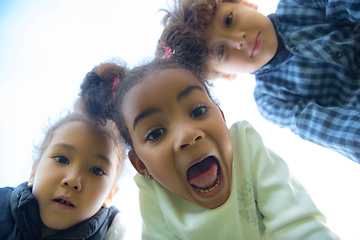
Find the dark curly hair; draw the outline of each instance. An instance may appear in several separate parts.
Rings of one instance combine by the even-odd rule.
[[[156,71],[164,69],[168,69],[181,68],[192,72],[203,85],[209,96],[208,83],[205,78],[207,74],[207,70],[206,66],[193,59],[193,55],[177,55],[176,51],[172,54],[170,58],[157,58],[147,63],[136,67],[131,70],[124,66],[113,63],[104,63],[96,67],[86,75],[81,86],[80,96],[84,105],[84,109],[89,116],[98,121],[103,123],[110,119],[115,122],[126,145],[131,149],[133,149],[131,138],[127,128],[126,128],[122,111],[122,104],[124,96],[132,87],[141,82]],[[116,94],[114,99],[112,99],[112,90],[114,79],[116,77],[120,79],[120,83],[116,86]]]
[[[208,56],[208,49],[206,45],[206,41],[205,37],[202,33],[191,28],[183,24],[173,24],[166,28],[165,28],[158,42],[157,48],[154,56],[161,58],[164,54],[164,47],[170,47],[177,57],[181,57],[186,62],[192,61],[192,64],[199,65],[206,68],[206,60]]]
[[[183,24],[191,28],[198,30],[204,31],[210,24],[211,19],[215,13],[218,4],[226,1],[218,0],[174,0],[174,4],[172,10],[160,9],[166,12],[166,14],[163,18],[162,22],[165,27],[175,24]],[[235,2],[230,0],[225,2]]]
[[[112,99],[108,97],[112,95],[112,90],[114,78],[124,79],[125,75],[129,70],[126,68],[125,64],[121,65],[115,63],[107,62],[95,67],[92,71],[87,73],[81,85],[81,93],[80,95],[84,104],[85,111],[90,117],[99,121],[113,118],[110,114],[112,111]]]

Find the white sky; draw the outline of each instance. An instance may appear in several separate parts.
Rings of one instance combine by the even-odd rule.
[[[42,130],[47,124],[49,119],[56,120],[62,111],[70,109],[78,93],[80,84],[85,74],[102,61],[118,56],[132,66],[145,57],[151,57],[162,30],[160,23],[162,13],[157,13],[157,9],[166,7],[165,0],[139,0],[135,1],[115,0],[54,0],[50,1],[42,0],[27,1],[23,0],[0,0],[0,107],[1,111],[0,124],[0,186],[15,186],[27,180],[31,169],[33,144],[38,142],[43,137]],[[293,173],[308,190],[319,209],[326,215],[328,225],[344,240],[360,240],[358,228],[360,209],[360,195],[359,190],[360,174],[360,165],[354,163],[336,153],[302,140],[287,130],[282,130],[265,121],[258,113],[252,95],[255,78],[245,73],[232,82],[218,80],[215,84],[214,92],[225,114],[228,125],[240,120],[248,120],[263,137],[265,144],[276,152],[287,161]],[[140,239],[141,223],[138,210],[137,189],[132,179],[135,172],[129,163],[114,204],[122,211],[127,227],[127,239]],[[267,14],[275,11],[277,0],[256,0],[260,12]]]

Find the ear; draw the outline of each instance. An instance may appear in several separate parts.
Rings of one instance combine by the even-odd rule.
[[[128,158],[129,158],[133,166],[137,171],[140,174],[144,176],[146,172],[147,174],[148,172],[147,167],[145,165],[142,161],[136,154],[134,150],[130,150],[128,154]]]
[[[232,80],[236,79],[237,75],[235,74],[220,74],[220,78],[223,78],[228,80]]]
[[[107,197],[104,202],[103,205],[104,206],[109,208],[111,205],[112,200],[115,195],[119,189],[119,188],[118,184],[115,184]]]
[[[36,160],[33,164],[33,165],[30,177],[28,183],[29,186],[32,186],[34,182],[35,175],[36,173],[39,160]]]
[[[258,10],[258,6],[255,4],[251,3],[246,0],[240,0],[240,2],[239,3],[254,9],[254,10]]]
[[[225,123],[226,123],[225,117],[223,112],[221,108],[219,106],[218,108],[219,110]]]

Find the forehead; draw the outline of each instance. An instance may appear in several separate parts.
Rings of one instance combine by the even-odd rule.
[[[140,112],[150,108],[157,108],[165,106],[173,102],[177,102],[182,99],[181,92],[188,88],[190,86],[198,86],[198,90],[194,90],[197,92],[203,92],[205,96],[209,97],[204,86],[193,73],[187,70],[179,68],[175,68],[173,69],[169,69],[157,70],[144,78],[142,82],[136,85],[127,92],[122,103],[124,118],[129,120]]]
[[[197,85],[204,89],[203,85],[200,81],[193,73],[188,70],[180,68],[173,68],[171,69],[163,69],[157,70],[148,75],[144,77],[143,81],[131,88],[129,92],[125,95],[124,99],[135,98],[137,99],[142,98],[146,98],[151,95],[156,95],[155,92],[159,92],[163,93],[156,98],[164,98],[169,96],[169,94],[164,94],[170,91],[175,92],[181,91],[183,87],[184,88],[189,85]],[[146,100],[153,100],[153,97]]]
[[[72,132],[75,130],[80,132],[99,132],[99,130],[97,130],[95,131],[94,128],[89,125],[89,124],[79,120],[75,120],[73,121],[67,122],[58,127],[53,133],[53,138],[56,136],[62,136]]]
[[[47,146],[44,150],[44,152],[52,151],[60,148],[67,149],[80,156],[97,156],[105,160],[110,164],[116,166],[117,158],[114,139],[110,135],[109,130],[106,130],[105,127],[100,126],[96,126],[91,124],[80,121],[72,121],[62,125],[57,129],[53,133],[49,141]]]
[[[102,146],[109,145],[112,140],[108,133],[106,131],[104,127],[92,125],[91,124],[76,120],[77,121],[73,121],[65,123],[55,130],[49,140],[48,145],[53,145],[58,143],[62,143],[62,142],[75,145],[80,143],[84,145],[99,145],[100,142]]]

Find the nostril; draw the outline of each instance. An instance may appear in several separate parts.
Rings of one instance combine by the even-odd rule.
[[[195,144],[195,142],[202,139],[203,137],[202,135],[198,135],[197,137],[196,135],[196,138],[190,141],[188,141],[188,142],[181,145],[180,146],[180,150],[182,150],[189,146],[193,144]]]
[[[195,140],[195,141],[203,139],[202,138],[202,136],[198,136]],[[242,47],[242,44],[241,45]]]
[[[78,186],[74,186],[74,189],[77,190],[78,188]]]
[[[183,149],[189,145],[190,144],[184,144],[180,146],[180,149]]]

